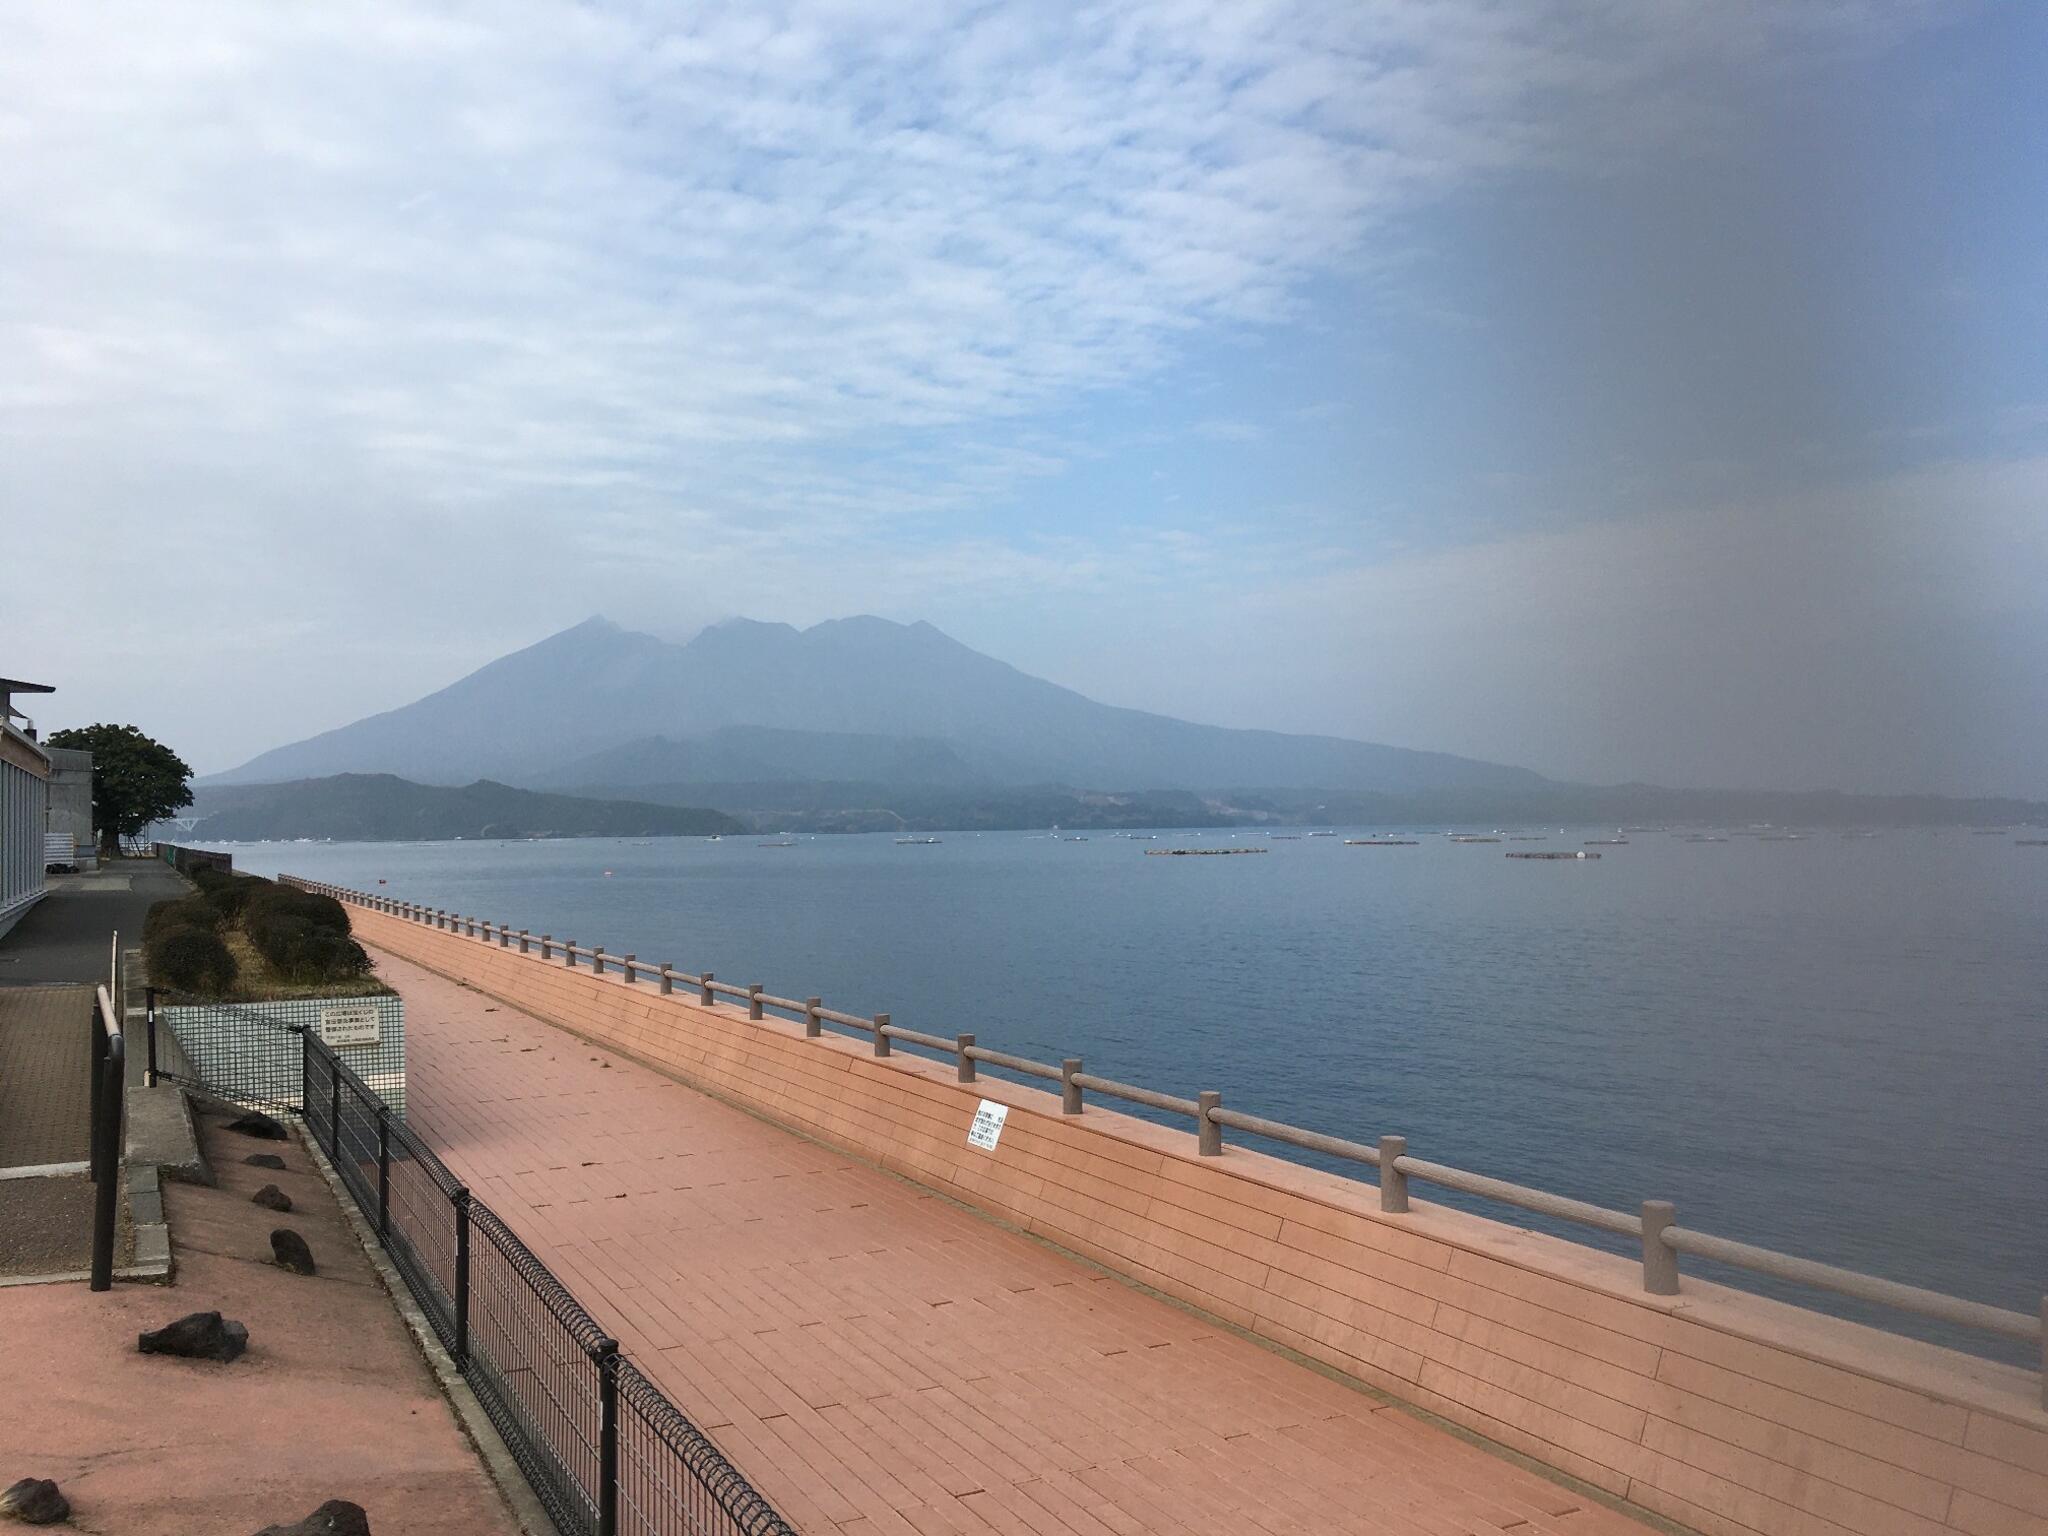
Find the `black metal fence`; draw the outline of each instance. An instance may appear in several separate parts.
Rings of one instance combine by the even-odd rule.
[[[123,1177],[126,1097],[125,1038],[119,1006],[106,986],[96,988],[90,1024],[91,1037],[89,1169],[96,1188],[89,1288],[97,1293],[111,1290],[117,1222],[119,1187]]]
[[[666,1396],[619,1353],[617,1344],[494,1211],[473,1197],[407,1123],[310,1028],[223,1009],[212,1027],[253,1032],[250,1047],[219,1059],[247,1065],[246,1081],[201,1084],[226,1099],[302,1114],[308,1134],[322,1149],[553,1520],[569,1536],[792,1536],[793,1529]],[[280,1030],[297,1037],[298,1081],[286,1090],[274,1068],[276,1038],[259,1032]]]

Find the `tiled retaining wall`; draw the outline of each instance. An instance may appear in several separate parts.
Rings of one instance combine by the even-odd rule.
[[[2048,1536],[2048,1423],[2034,1375],[1688,1278],[1678,1298],[1645,1296],[1634,1261],[1418,1201],[1407,1215],[1381,1214],[1375,1188],[1234,1146],[1218,1158],[1197,1157],[1195,1137],[1090,1104],[1082,1117],[1062,1116],[1058,1096],[993,1080],[961,1086],[950,1065],[899,1054],[876,1060],[863,1040],[804,1038],[799,1025],[639,984],[352,906],[358,937],[988,1212],[1230,1322],[1662,1515],[1716,1536]],[[982,1096],[1011,1106],[995,1152],[969,1148],[965,1132]]]

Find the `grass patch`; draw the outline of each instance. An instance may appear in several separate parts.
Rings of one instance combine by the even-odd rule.
[[[280,979],[238,926],[225,927],[221,936],[238,964],[236,984],[222,995],[221,1001],[246,1002],[304,998],[345,998],[393,995],[395,990],[372,975],[322,982],[294,982]]]

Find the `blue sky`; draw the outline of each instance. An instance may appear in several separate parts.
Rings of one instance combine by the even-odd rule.
[[[2048,114],[2037,86],[2048,22],[2039,7],[1830,1],[1811,5],[1146,3],[1117,6],[702,5],[686,13],[524,1],[491,7],[213,8],[201,23],[138,6],[116,21],[31,5],[0,78],[0,511],[17,568],[211,596],[79,620],[74,580],[14,582],[0,614],[0,670],[59,683],[49,720],[129,717],[180,743],[203,770],[413,696],[594,611],[675,637],[733,613],[803,623],[859,611],[934,622],[976,647],[1105,699],[1196,717],[1445,748],[1599,780],[2048,794]]]

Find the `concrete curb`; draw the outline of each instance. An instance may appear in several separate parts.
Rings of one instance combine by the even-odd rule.
[[[402,1319],[471,1444],[524,1536],[562,1536],[536,1496],[512,1455],[385,1252],[377,1236],[316,1141],[306,1133],[303,1121],[289,1121],[295,1140],[307,1150]]]

